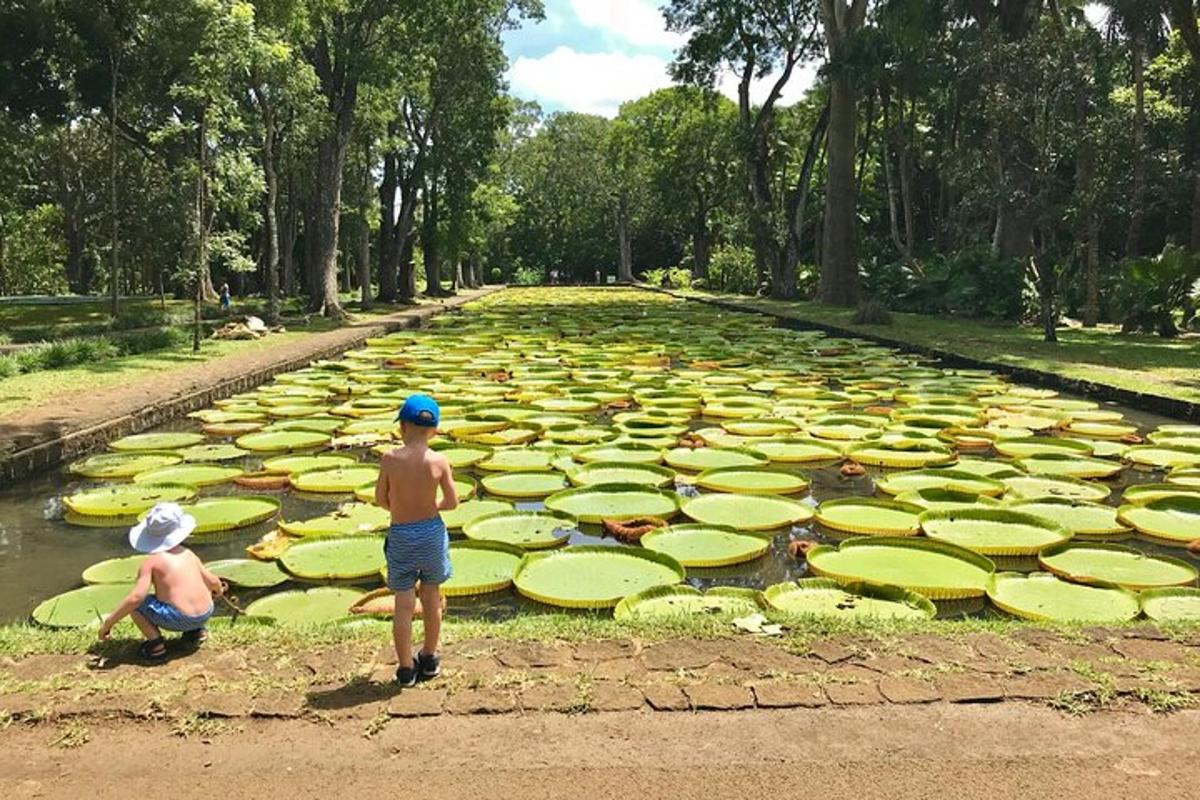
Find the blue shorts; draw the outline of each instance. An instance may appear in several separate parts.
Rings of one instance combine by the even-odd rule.
[[[394,591],[408,591],[413,589],[417,581],[432,585],[440,585],[450,578],[452,573],[450,560],[448,532],[440,517],[436,517],[408,523],[390,525],[384,544],[384,553],[387,565],[387,586]]]
[[[212,615],[215,607],[210,605],[209,610],[201,615],[193,616],[184,614],[172,604],[158,600],[154,595],[147,595],[137,609],[140,614],[157,627],[164,630],[175,632],[189,632],[204,628],[207,622]]]

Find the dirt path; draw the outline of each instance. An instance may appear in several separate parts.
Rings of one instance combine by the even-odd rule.
[[[417,325],[425,319],[493,292],[495,288],[463,292],[442,302],[424,304],[387,316],[383,316],[251,353],[224,357],[205,363],[202,368],[188,367],[162,373],[149,380],[122,385],[87,395],[57,398],[54,402],[0,420],[0,476],[15,480],[32,472],[52,467],[75,457],[111,439],[150,428],[207,405],[212,401],[258,385],[277,373],[299,368],[316,359],[331,357],[387,331]]]
[[[71,749],[50,745],[53,731],[15,726],[0,734],[0,797],[14,798],[166,796],[240,798],[374,797],[469,798],[737,798],[795,796],[904,799],[946,796],[962,800],[1049,797],[1096,798],[1190,798],[1200,771],[1191,753],[1200,713],[1186,712],[1171,716],[1109,712],[1076,718],[1023,703],[983,707],[946,706],[676,714],[636,712],[578,716],[546,714],[394,720],[369,735],[360,722],[248,721],[234,728],[183,738],[161,723],[116,722],[89,729],[90,741]]]

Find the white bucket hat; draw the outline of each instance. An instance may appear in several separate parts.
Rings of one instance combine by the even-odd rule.
[[[196,528],[196,520],[175,503],[166,502],[155,505],[143,520],[131,528],[129,534],[130,545],[139,552],[151,554],[167,551],[182,543]]]

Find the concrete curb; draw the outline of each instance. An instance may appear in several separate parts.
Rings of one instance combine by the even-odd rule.
[[[788,316],[779,312],[719,298],[689,295],[657,287],[643,286],[648,290],[665,294],[683,300],[703,303],[728,310],[765,315],[777,319],[785,326],[797,329],[818,330],[834,336],[860,339],[896,349],[937,359],[951,368],[978,369],[992,371],[1020,382],[1071,393],[1103,402],[1112,402],[1157,415],[1188,421],[1200,421],[1200,403],[1129,390],[1097,382],[1071,378],[1048,372],[965,356],[951,351],[933,348],[806,319]]]
[[[454,296],[437,305],[418,306],[380,319],[329,332],[340,335],[320,340],[321,334],[316,335],[312,347],[301,354],[282,357],[256,369],[183,393],[164,393],[156,398],[150,386],[147,390],[146,405],[135,412],[116,416],[88,426],[63,430],[24,429],[18,424],[0,425],[3,436],[17,442],[17,449],[0,459],[0,476],[9,481],[14,481],[78,458],[116,438],[147,430],[209,405],[214,401],[254,388],[280,373],[302,368],[315,360],[333,357],[361,345],[369,338],[393,331],[421,326],[428,319],[498,291],[504,287],[490,287]]]

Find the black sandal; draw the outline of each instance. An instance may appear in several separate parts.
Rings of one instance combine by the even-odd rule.
[[[186,632],[182,634],[182,641],[189,645],[198,647],[206,642],[208,638],[208,633],[205,627],[195,630]]]
[[[164,660],[167,656],[167,652],[165,642],[161,636],[157,638],[145,641],[139,646],[138,652],[140,657],[146,661],[157,662]]]

